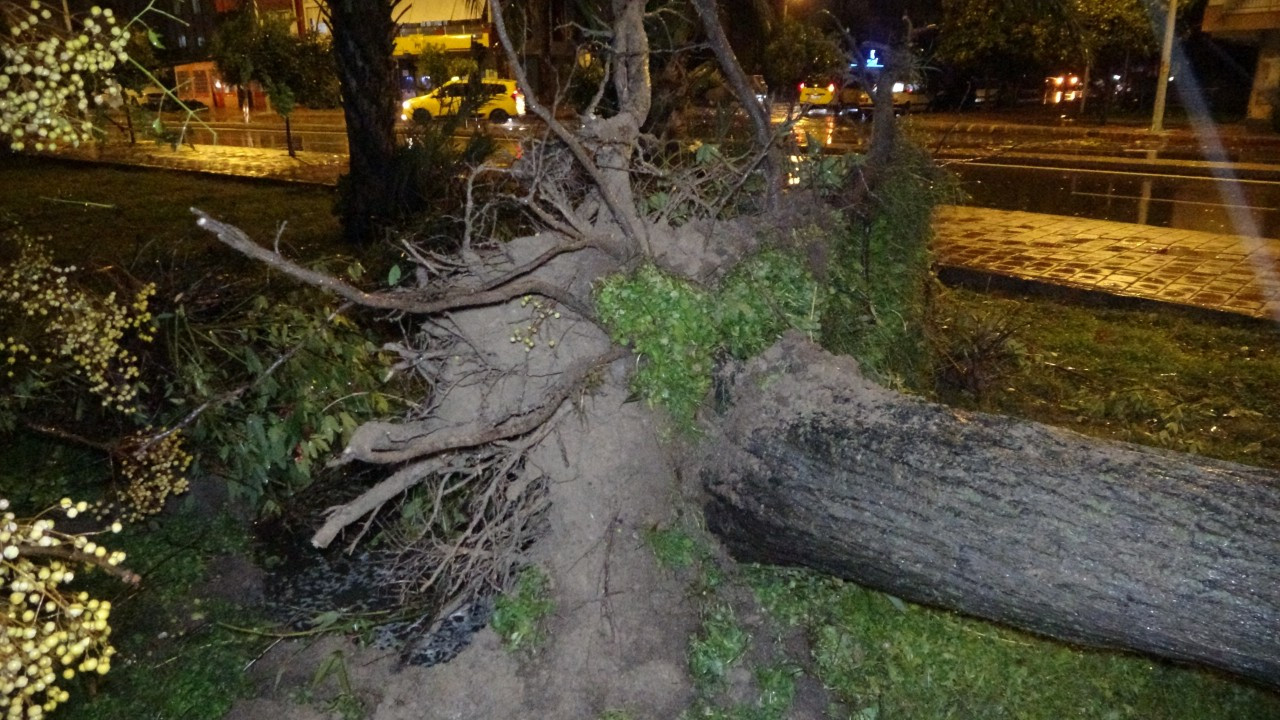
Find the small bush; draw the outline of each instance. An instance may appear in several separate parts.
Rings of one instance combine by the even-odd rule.
[[[260,295],[251,301],[248,314],[228,316],[217,322],[191,322],[180,307],[168,320],[176,375],[170,394],[175,412],[183,414],[205,407],[190,429],[191,440],[207,450],[199,459],[202,468],[228,479],[234,497],[269,515],[279,512],[288,499],[312,484],[317,464],[338,448],[361,421],[390,412],[389,398],[382,390],[389,370],[372,337],[344,315],[312,302],[307,294],[279,303]],[[271,374],[264,372],[278,363]]]
[[[696,408],[709,388],[718,335],[709,294],[691,284],[664,273],[652,266],[646,266],[630,276],[617,276],[607,281],[598,294],[597,303],[602,318],[617,343],[630,345],[643,360],[633,377],[632,384],[636,392],[651,404],[664,406],[679,423],[690,425]]]
[[[630,275],[619,275],[605,281],[596,298],[601,318],[616,342],[632,346],[643,361],[631,380],[636,393],[650,403],[666,408],[681,427],[691,428],[696,410],[710,386],[715,354],[723,351],[744,359],[760,351],[790,327],[815,333],[827,296],[797,258],[780,250],[768,250],[741,263],[716,292],[709,292],[648,265]]]
[[[1020,318],[1006,314],[943,301],[930,324],[929,335],[934,356],[934,388],[942,399],[950,399],[959,394],[972,398],[980,398],[990,389],[1005,381],[1025,359],[1026,351],[1017,338],[1018,334],[1027,323]]]
[[[831,276],[832,298],[822,319],[823,345],[832,351],[857,357],[863,369],[886,381],[918,388],[929,386],[931,364],[925,329],[933,281],[929,245],[932,234],[932,214],[935,204],[956,197],[955,182],[942,172],[920,148],[902,142],[894,162],[885,168],[867,204],[846,221],[837,233]]]
[[[549,581],[545,573],[536,567],[528,567],[520,573],[513,590],[497,598],[491,623],[494,630],[502,639],[510,651],[533,650],[543,642],[542,622],[555,608],[550,596]]]
[[[699,549],[694,539],[687,533],[677,528],[654,527],[645,531],[644,538],[652,551],[659,565],[670,570],[681,570],[693,566],[699,557]]]
[[[701,629],[697,637],[691,641],[688,653],[689,668],[694,680],[704,691],[716,688],[724,684],[729,671],[744,655],[750,643],[750,636],[741,626],[732,608],[726,605],[714,605],[706,612]]]

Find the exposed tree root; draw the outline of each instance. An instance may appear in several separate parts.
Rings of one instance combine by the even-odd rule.
[[[478,422],[410,440],[393,450],[373,450],[368,444],[371,435],[383,433],[393,425],[372,423],[362,426],[344,452],[344,458],[381,463],[405,462],[417,458],[427,458],[406,466],[350,502],[331,511],[322,527],[313,535],[312,542],[317,547],[328,547],[341,531],[369,513],[373,513],[401,493],[428,478],[438,469],[439,463],[434,456],[451,451],[475,447],[521,436],[532,432],[546,424],[565,402],[577,394],[592,371],[599,366],[625,356],[626,350],[614,348],[602,355],[577,361],[563,372],[560,380],[546,395],[546,401],[535,410],[519,415],[513,415],[498,424]]]

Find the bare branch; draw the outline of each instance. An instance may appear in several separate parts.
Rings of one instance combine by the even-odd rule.
[[[492,19],[501,44],[520,86],[526,90],[526,105],[571,152],[580,165],[590,176],[618,226],[634,247],[645,247],[647,243],[646,228],[638,221],[634,207],[626,207],[627,203],[614,195],[601,167],[596,163],[592,153],[577,135],[564,126],[555,116],[534,94],[525,69],[510,38],[503,14],[501,0],[488,0]],[[618,115],[610,120],[617,120]]]
[[[762,156],[752,167],[763,161],[765,165],[766,186],[766,208],[771,211],[777,209],[781,194],[782,166],[773,150],[777,139],[771,126],[768,110],[758,101],[747,77],[737,59],[723,30],[714,0],[693,0],[693,4],[707,34],[709,43],[728,82],[751,121],[754,141]]]
[[[331,275],[306,268],[273,251],[258,245],[237,227],[217,220],[200,210],[192,207],[192,212],[199,217],[197,225],[212,232],[223,242],[239,252],[279,270],[300,281],[335,294],[357,304],[367,307],[417,314],[431,314],[456,309],[498,304],[525,295],[540,295],[554,300],[586,318],[594,318],[594,310],[560,286],[531,278],[523,278],[496,288],[480,291],[465,291],[441,297],[426,297],[423,293],[403,292],[366,292]]]

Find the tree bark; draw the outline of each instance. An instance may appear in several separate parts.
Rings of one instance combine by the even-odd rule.
[[[349,172],[342,180],[339,212],[345,237],[355,243],[369,242],[394,213],[394,193],[392,171],[396,146],[394,129],[398,92],[392,57],[396,27],[392,14],[399,0],[325,0],[325,10],[331,29],[349,143]]]
[[[997,416],[962,413],[883,389],[862,378],[852,360],[830,356],[802,339],[790,336],[724,386],[734,405],[723,419],[723,432],[698,470],[710,494],[707,523],[738,559],[810,567],[920,603],[952,609],[1080,644],[1131,649],[1181,661],[1203,663],[1280,688],[1280,475],[1256,468],[1089,438],[1072,432]]]

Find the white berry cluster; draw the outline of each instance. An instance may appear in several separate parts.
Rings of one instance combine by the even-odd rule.
[[[43,243],[19,233],[0,238],[16,242],[20,255],[0,271],[0,321],[16,336],[0,337],[0,363],[4,363],[2,381],[15,378],[15,371],[25,370],[42,375],[56,362],[70,362],[66,370],[84,381],[90,392],[100,397],[103,406],[125,414],[136,413],[141,371],[138,358],[129,348],[130,340],[151,341],[155,330],[147,302],[156,290],[153,284],[143,285],[132,298],[118,298],[114,292],[100,296],[69,280],[77,268],[56,266]]]
[[[0,497],[0,577],[8,601],[0,599],[0,714],[6,720],[35,720],[46,716],[68,699],[68,692],[58,685],[80,673],[105,674],[110,668],[114,650],[109,643],[111,602],[66,590],[81,568],[98,567],[135,584],[138,578],[120,567],[124,554],[110,551],[96,543],[89,534],[68,534],[57,531],[49,514],[59,511],[71,518],[87,510],[87,503],[75,503],[65,497],[59,505],[33,518],[19,518],[9,510],[9,500]],[[119,532],[120,524],[112,524],[111,531]]]
[[[111,10],[93,6],[87,15],[71,19],[72,32],[67,30],[67,20],[60,7],[52,8],[40,0],[22,2],[0,0],[0,137],[7,138],[11,149],[55,150],[61,145],[76,145],[89,139],[95,128],[86,116],[91,104],[119,105],[122,90],[110,72],[116,64],[127,60],[125,48],[129,35],[118,26]]]

